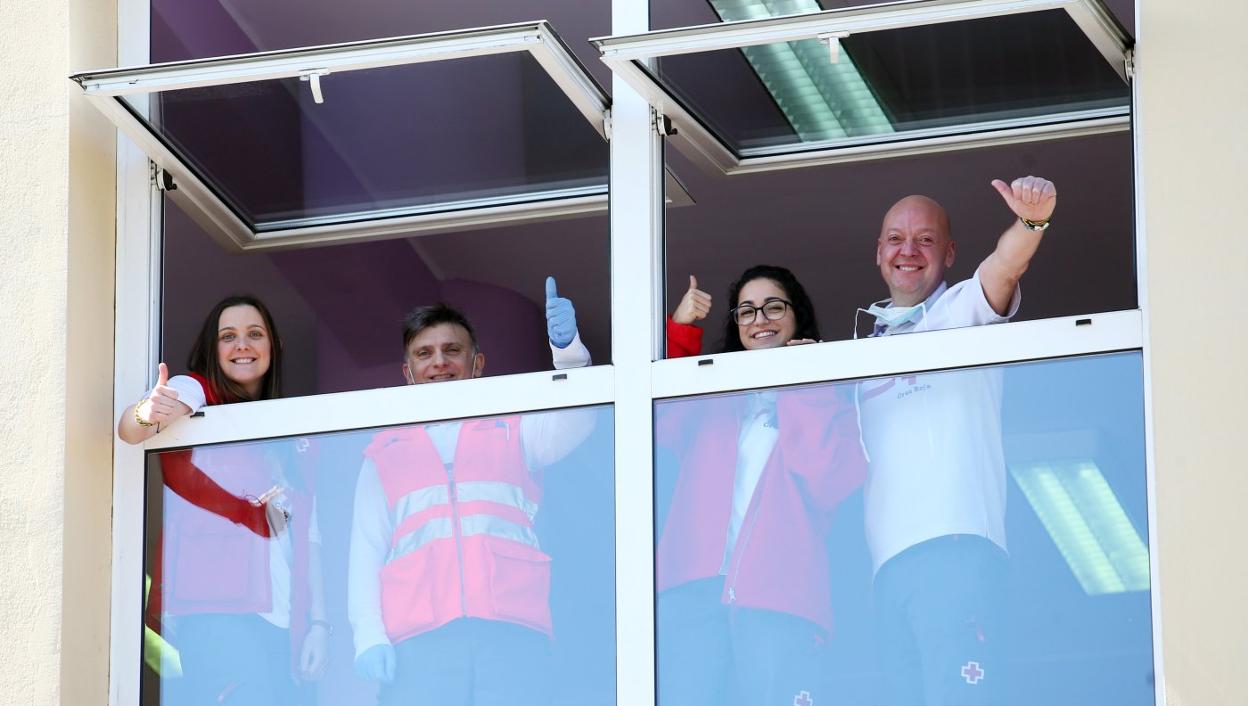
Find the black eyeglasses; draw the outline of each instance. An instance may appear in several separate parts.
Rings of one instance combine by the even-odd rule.
[[[729,311],[738,326],[747,326],[753,324],[756,320],[760,311],[767,321],[775,321],[783,319],[792,303],[776,297],[765,301],[761,307],[756,307],[751,304],[742,304]]]

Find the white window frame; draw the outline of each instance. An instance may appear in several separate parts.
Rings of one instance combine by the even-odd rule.
[[[140,700],[145,450],[548,409],[612,403],[615,431],[617,704],[653,706],[655,698],[653,476],[652,413],[657,400],[742,389],[799,384],[1132,350],[1143,351],[1149,536],[1156,700],[1164,701],[1149,348],[1147,335],[1146,242],[1142,208],[1135,211],[1138,309],[858,341],[844,341],[772,351],[663,360],[664,180],[663,142],[656,129],[657,112],[618,74],[612,87],[611,152],[612,362],[592,368],[534,373],[444,384],[371,390],[214,407],[200,417],[180,422],[140,447],[115,441],[110,659],[110,705],[135,706]],[[153,382],[159,347],[161,194],[150,162],[128,137],[118,136],[117,324],[114,409],[117,415]],[[122,63],[140,65],[148,62],[150,0],[119,0],[119,57]],[[650,0],[613,0],[613,31],[618,34],[647,32]],[[1141,202],[1139,141],[1135,144],[1136,203]]]
[[[606,210],[608,184],[542,191],[510,197],[494,197],[322,217],[296,219],[261,230],[253,229],[187,164],[123,104],[124,97],[149,95],[162,91],[229,85],[260,81],[306,77],[395,66],[510,53],[530,53],[603,139],[608,135],[609,99],[546,21],[538,21],[395,38],[109,70],[74,75],[89,100],[149,155],[156,165],[170,176],[176,188],[166,192],[224,245],[238,251],[266,249],[461,230],[537,220],[572,217]]]
[[[1050,10],[1065,10],[1124,82],[1128,81],[1129,41],[1098,0],[914,0],[774,18],[755,19],[591,39],[600,50],[603,61],[677,127],[674,142],[688,155],[730,175],[778,169],[927,154],[938,152],[1089,135],[1129,130],[1130,116],[1127,107],[1059,113],[1034,118],[987,122],[972,132],[950,135],[948,129],[908,131],[887,139],[876,136],[851,143],[839,140],[825,148],[812,144],[779,147],[740,157],[705,126],[692,110],[637,64],[664,57],[802,40],[824,40],[830,37]]]

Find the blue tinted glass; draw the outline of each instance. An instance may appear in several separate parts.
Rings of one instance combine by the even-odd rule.
[[[1128,353],[662,402],[656,408],[657,645],[660,704],[1004,704],[1109,703],[1141,706],[1154,703],[1141,356]]]
[[[152,453],[148,458],[148,537],[144,632],[144,704],[362,704],[579,703],[614,704],[614,531],[612,409],[585,408]]]

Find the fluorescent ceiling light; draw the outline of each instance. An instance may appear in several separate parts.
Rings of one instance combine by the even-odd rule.
[[[1059,461],[1010,466],[1011,473],[1083,589],[1089,596],[1149,590],[1150,584],[1148,549],[1096,464],[1089,460]]]
[[[841,52],[837,64],[830,61],[828,47],[817,39],[741,47],[742,52],[802,142],[817,142],[861,135],[878,135],[894,132],[891,123],[848,54]],[[818,12],[822,9],[815,0],[709,0],[723,22]]]

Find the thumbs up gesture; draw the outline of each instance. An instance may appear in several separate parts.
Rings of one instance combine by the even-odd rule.
[[[190,407],[178,400],[178,391],[168,386],[169,376],[167,365],[163,362],[159,364],[157,381],[148,399],[140,403],[135,410],[136,417],[150,425],[160,424],[166,425],[178,417],[191,413]]]
[[[545,285],[546,295],[545,307],[549,340],[555,347],[560,349],[567,348],[577,335],[577,327],[574,307],[569,299],[558,296],[555,277],[547,276]]]
[[[697,278],[690,274],[689,287],[672,315],[673,321],[679,324],[690,325],[696,320],[704,319],[709,313],[712,305],[712,299],[711,295],[697,288]]]
[[[1029,176],[1018,178],[1008,185],[1004,181],[997,179],[992,181],[992,185],[1015,215],[1022,219],[1030,221],[1049,221],[1055,209],[1057,193],[1054,183],[1040,177]]]

